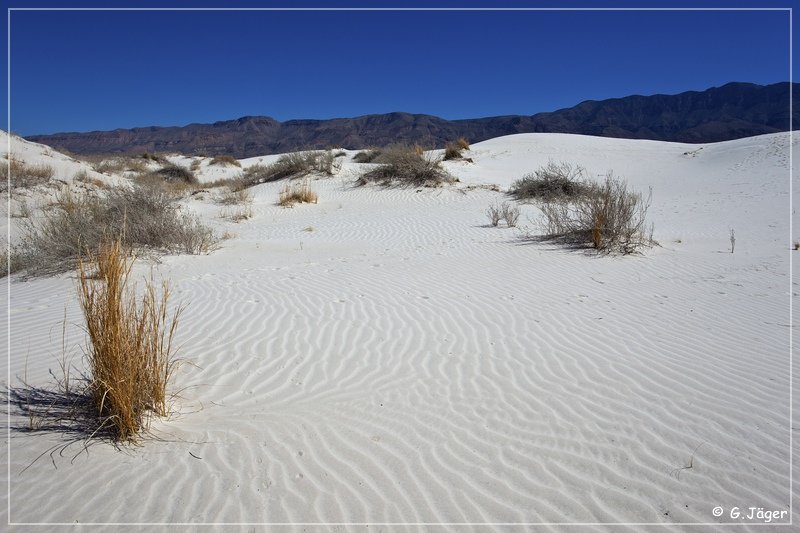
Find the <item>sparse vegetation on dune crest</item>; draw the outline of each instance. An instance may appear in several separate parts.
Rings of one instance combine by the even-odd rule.
[[[241,163],[233,157],[228,155],[221,155],[215,157],[209,161],[209,165],[215,165],[224,166],[229,165],[239,167],[241,167]]]
[[[591,191],[592,186],[586,182],[586,170],[580,166],[564,162],[558,163],[551,161],[544,166],[532,173],[526,175],[512,184],[509,193],[518,200],[568,201],[576,199]]]
[[[418,146],[412,147],[401,145],[395,145],[386,148],[373,162],[380,164],[380,166],[362,175],[357,182],[360,185],[375,183],[385,186],[416,186],[435,187],[456,181],[454,177],[447,173],[441,166],[441,160],[424,154]]]
[[[339,156],[338,152],[334,150],[322,151],[299,152],[281,155],[274,163],[268,165],[256,164],[245,168],[239,178],[224,180],[210,184],[214,186],[227,185],[235,189],[245,188],[289,178],[298,178],[315,172],[326,175],[333,175],[339,167],[337,160]]]
[[[370,149],[363,150],[355,154],[353,158],[353,162],[358,163],[372,163],[375,159],[381,155],[381,150],[379,149],[370,148]]]

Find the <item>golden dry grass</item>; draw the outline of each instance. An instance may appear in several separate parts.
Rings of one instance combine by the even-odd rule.
[[[169,287],[165,281],[158,292],[152,279],[147,282],[140,303],[128,283],[133,262],[119,239],[109,244],[102,245],[95,256],[90,258],[95,268],[80,260],[78,265],[79,281],[78,286],[79,300],[86,322],[86,328],[91,344],[88,350],[90,389],[95,408],[106,426],[110,426],[116,438],[121,441],[136,442],[150,415],[165,416],[167,412],[167,387],[176,366],[172,343],[182,308],[177,308],[171,315],[168,309]]]
[[[467,139],[463,137],[461,137],[457,139],[456,144],[463,150],[470,150],[470,145]]]
[[[285,207],[291,207],[297,203],[318,203],[318,197],[316,193],[310,189],[310,185],[307,179],[301,184],[297,184],[293,186],[287,184],[280,193],[278,205]]]

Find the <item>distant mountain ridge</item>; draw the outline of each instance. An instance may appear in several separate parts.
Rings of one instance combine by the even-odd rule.
[[[151,127],[89,132],[28,136],[29,140],[76,153],[176,152],[185,154],[232,155],[238,158],[334,146],[356,149],[400,142],[417,143],[425,147],[441,147],[447,142],[463,136],[473,142],[510,134],[536,132],[570,133],[622,138],[645,139],[695,143],[715,142],[789,130],[790,121],[790,84],[785,82],[768,85],[734,82],[702,91],[689,91],[674,95],[630,96],[599,101],[585,101],[573,107],[529,116],[519,115],[457,120],[447,120],[434,116],[399,112],[322,120],[292,120],[281,122],[269,117],[251,116],[208,124],[192,124],[180,127]],[[800,96],[800,84],[794,83],[791,90],[795,102]],[[800,113],[793,110],[793,125],[800,125]]]

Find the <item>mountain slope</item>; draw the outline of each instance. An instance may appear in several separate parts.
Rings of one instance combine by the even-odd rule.
[[[691,91],[673,95],[631,96],[600,101],[586,101],[570,108],[528,116],[504,116],[452,121],[429,115],[393,113],[324,120],[293,120],[279,122],[269,117],[251,116],[208,124],[192,124],[181,127],[154,127],[30,136],[30,140],[77,153],[101,153],[155,151],[169,151],[187,154],[229,154],[239,158],[306,149],[318,149],[336,145],[354,149],[397,142],[418,143],[427,147],[441,147],[445,142],[463,136],[474,142],[510,134],[536,132],[573,133],[609,137],[646,139],[696,143],[715,142],[789,130],[789,82],[764,86],[746,83],[731,83],[704,91]],[[791,88],[795,97],[800,96],[798,83]],[[800,123],[800,114],[796,114],[794,124]]]

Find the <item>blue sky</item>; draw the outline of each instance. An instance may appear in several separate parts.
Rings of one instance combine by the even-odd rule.
[[[584,100],[704,89],[737,80],[765,84],[789,80],[789,17],[786,11],[639,11],[429,12],[85,11],[11,11],[11,130],[23,135],[218,121],[248,115],[267,115],[279,119],[344,117],[395,111],[432,114],[451,119],[510,114],[530,114],[572,106]],[[680,2],[583,2],[594,7],[676,7]],[[693,6],[793,6],[794,2],[730,2],[684,3]],[[187,6],[220,5],[269,6],[269,2],[204,3],[185,1],[173,5]],[[50,2],[54,5],[120,7],[112,2]],[[360,5],[412,7],[412,2],[361,2]],[[4,2],[6,6],[48,6],[47,2]],[[504,2],[509,6],[544,6],[543,2]],[[473,6],[482,4],[468,1],[435,4],[447,6]],[[316,2],[328,6],[359,5],[359,2]],[[561,7],[583,5],[579,3],[549,3]],[[483,5],[498,6],[502,3],[485,1]],[[146,1],[127,4],[146,7]]]

